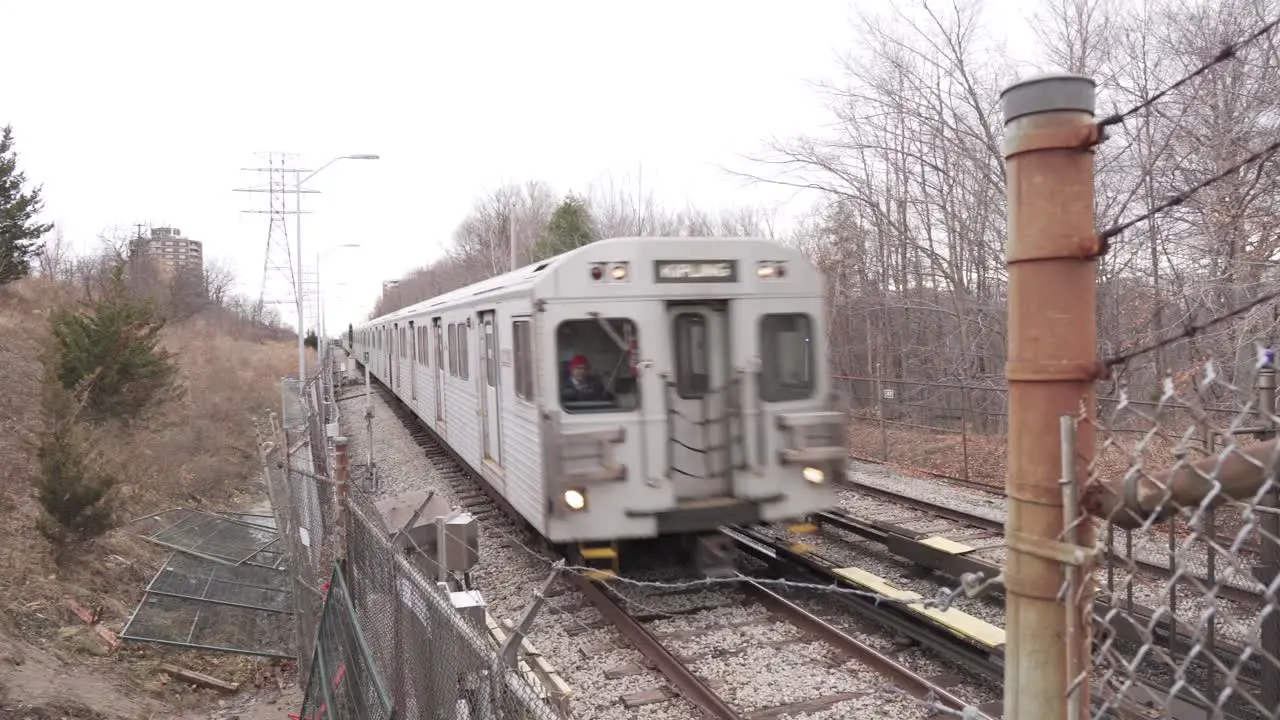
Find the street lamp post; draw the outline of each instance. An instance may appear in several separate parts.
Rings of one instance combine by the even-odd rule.
[[[302,212],[301,205],[302,185],[328,167],[340,160],[378,160],[379,154],[355,154],[336,157],[330,160],[303,178],[300,173],[295,174],[296,181],[295,185],[296,219],[295,229],[298,263],[295,278],[296,307],[298,320],[298,364],[300,388],[305,384],[305,371],[306,367],[304,330],[303,293],[303,264],[301,218]],[[319,343],[319,336],[317,331],[317,343]]]

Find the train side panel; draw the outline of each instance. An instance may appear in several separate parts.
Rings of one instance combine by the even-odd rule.
[[[538,403],[541,390],[537,383],[536,369],[539,355],[536,351],[537,317],[531,311],[530,298],[526,295],[501,304],[497,314],[498,320],[499,374],[501,406],[501,428],[504,482],[501,491],[508,502],[540,532],[546,533],[546,496],[542,474],[542,440],[540,433]],[[533,366],[533,398],[518,398],[516,391],[516,364],[525,361],[526,353]],[[515,344],[517,322],[528,323],[530,345],[517,354]]]
[[[463,458],[474,464],[478,448],[478,414],[474,382],[475,364],[470,342],[473,330],[466,328],[466,314],[452,308],[441,312],[441,322],[444,327],[446,368],[445,387],[445,422],[447,426],[446,440],[452,449]]]

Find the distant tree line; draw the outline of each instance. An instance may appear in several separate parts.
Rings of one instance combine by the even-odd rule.
[[[661,207],[652,194],[639,195],[611,181],[595,186],[585,194],[570,193],[560,198],[546,183],[535,181],[504,185],[479,197],[456,229],[445,257],[407,273],[396,285],[385,288],[369,317],[376,317],[511,269],[511,246],[514,241],[517,265],[526,265],[604,238],[624,236],[717,236],[738,237],[775,235],[771,216],[756,208],[738,208],[715,214],[695,208],[672,209]]]

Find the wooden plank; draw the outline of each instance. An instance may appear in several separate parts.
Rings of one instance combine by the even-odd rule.
[[[205,674],[189,670],[170,664],[165,663],[158,666],[158,671],[166,673],[191,684],[206,688],[220,690],[226,692],[235,692],[240,688],[238,684],[229,683]]]

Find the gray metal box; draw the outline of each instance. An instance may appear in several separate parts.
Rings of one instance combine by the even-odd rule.
[[[452,605],[467,622],[481,632],[486,632],[486,604],[479,590],[449,592],[449,597]]]
[[[376,502],[375,506],[381,515],[388,532],[393,534],[401,530],[405,529],[405,536],[400,537],[399,544],[402,548],[416,547],[434,558],[437,541],[435,519],[448,513],[450,509],[448,501],[440,495],[435,495],[415,520],[412,527],[404,528],[414,513],[430,495],[429,491],[415,490]]]
[[[478,564],[478,524],[470,513],[463,513],[445,523],[445,534],[444,565],[447,570],[458,572],[468,572]]]

